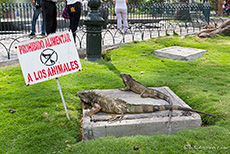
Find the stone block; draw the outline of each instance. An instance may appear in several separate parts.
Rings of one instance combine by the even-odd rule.
[[[177,46],[173,46],[171,47],[165,48],[157,50],[154,51],[153,54],[159,57],[166,58],[174,60],[183,61],[192,61],[200,57],[206,53],[208,51],[201,49],[190,48]]]
[[[169,111],[161,111],[152,113],[130,114],[125,114],[121,121],[117,121],[107,122],[113,114],[104,113],[100,112],[95,114],[91,117],[85,116],[86,110],[83,110],[83,119],[82,123],[83,135],[83,140],[95,139],[97,138],[109,136],[121,137],[124,136],[145,135],[164,134],[171,134],[183,129],[191,129],[200,127],[202,122],[199,114],[190,112],[178,111],[173,111],[173,115],[169,128],[166,127],[168,122],[169,116],[168,118]],[[140,95],[134,93],[130,91],[121,91],[117,89],[107,89],[105,90],[93,90],[97,93],[104,96],[115,98],[119,98],[124,100],[128,103],[133,104],[144,104],[161,105],[165,105],[169,103],[161,99],[141,98]],[[154,89],[156,89],[170,96],[174,105],[177,105],[185,107],[190,107],[186,103],[181,100],[176,94],[167,87],[159,87]]]

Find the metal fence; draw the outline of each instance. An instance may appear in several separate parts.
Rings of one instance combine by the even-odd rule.
[[[145,28],[156,27],[162,28],[162,23],[160,27],[157,24],[164,22],[169,22],[167,21],[174,22],[170,20],[176,20],[185,23],[199,23],[200,26],[204,24],[209,23],[210,3],[205,3],[203,4],[143,4],[128,4],[128,19],[130,27],[136,26],[135,28],[141,28],[136,25],[145,25]],[[0,31],[2,34],[11,33],[22,33],[26,34],[30,32],[31,28],[31,23],[33,12],[34,6],[30,3],[2,3],[0,6]],[[108,3],[104,3],[102,7],[100,8],[100,12],[106,20],[106,24],[110,26],[106,28],[116,27],[116,21],[115,8],[114,4]],[[58,23],[57,25],[58,31],[62,31],[68,29],[69,21],[62,18],[61,15],[64,5],[64,3],[57,3],[57,19]],[[84,28],[83,25],[84,16],[82,12],[80,23],[80,28]],[[38,23],[36,28],[39,33],[40,31],[41,18],[39,18]]]
[[[174,33],[183,34],[191,32],[200,31],[202,27],[210,23],[214,24],[214,26],[219,25],[209,20],[210,8],[210,3],[196,4],[128,4],[128,14],[127,14],[129,26],[129,34],[122,34],[118,33],[116,25],[117,21],[116,17],[114,4],[108,3],[103,3],[103,5],[98,9],[105,21],[102,32],[102,45],[110,45],[133,41],[136,40],[142,40]],[[31,38],[27,37],[31,30],[31,23],[34,6],[30,3],[13,3],[7,4],[0,4],[0,32],[1,36],[0,43],[0,50],[5,50],[7,54],[7,58],[9,59],[16,56],[12,48],[16,43]],[[75,32],[77,33],[76,44],[77,48],[86,48],[86,29],[84,22],[85,17],[83,11],[82,12],[78,30]],[[69,29],[69,21],[62,18],[61,14],[64,7],[64,3],[57,3],[57,31],[64,31]],[[40,16],[36,25],[37,34],[41,31],[40,27],[42,20]],[[9,34],[19,34],[11,37]],[[1,55],[1,51],[0,53],[0,57],[5,55]]]

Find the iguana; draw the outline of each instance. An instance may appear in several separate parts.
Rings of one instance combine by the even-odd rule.
[[[172,102],[169,96],[157,90],[153,89],[151,89],[142,84],[137,81],[133,79],[131,75],[125,73],[121,73],[120,75],[122,79],[125,86],[125,88],[120,88],[120,90],[125,91],[132,91],[138,94],[140,94],[140,96],[144,98],[147,97],[158,99],[162,99],[166,101],[171,105],[172,105]]]
[[[173,105],[141,105],[129,104],[123,100],[121,99],[116,98],[112,98],[100,95],[93,91],[79,91],[77,94],[80,98],[82,105],[83,109],[89,109],[91,110],[84,115],[87,116],[91,116],[96,113],[100,111],[108,113],[111,113],[118,114],[116,115],[110,119],[110,121],[114,120],[118,118],[122,119],[123,115],[126,113],[147,113],[160,111],[169,110],[176,110],[189,111],[208,115],[212,116],[216,116],[213,114],[207,113],[196,110],[190,108]]]
[[[142,84],[137,81],[133,79],[131,75],[124,73],[120,73],[120,75],[122,79],[125,86],[125,88],[120,88],[120,90],[125,91],[132,91],[138,94],[140,94],[140,96],[144,98],[148,97],[158,99],[162,99],[168,102],[170,104],[168,105],[173,105],[171,100],[169,96],[157,90],[153,89],[151,89]],[[170,108],[169,116],[169,120],[167,126],[168,127],[172,117],[172,111]]]

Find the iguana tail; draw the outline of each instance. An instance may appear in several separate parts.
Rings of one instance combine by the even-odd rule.
[[[171,110],[176,110],[189,111],[203,114],[212,116],[216,116],[216,115],[204,112],[189,108],[185,107],[178,106],[174,105],[138,105],[128,104],[127,107],[127,113],[147,113],[160,111]]]
[[[153,89],[150,90],[146,92],[147,91],[143,91],[140,95],[142,96],[140,97],[147,98],[148,97],[158,99],[162,99],[168,102],[170,106],[171,104],[172,106],[172,103],[171,98],[167,95],[157,90]]]
[[[167,95],[166,95],[163,93],[159,91],[157,91],[156,96],[157,98],[162,99],[168,102],[170,106],[171,104],[172,106],[172,103],[171,98]]]
[[[216,116],[216,115],[204,112],[193,109],[187,107],[183,107],[174,105],[162,105],[164,111],[164,109],[167,110],[171,110],[169,109],[174,110],[176,110],[189,111],[198,113],[212,116]]]

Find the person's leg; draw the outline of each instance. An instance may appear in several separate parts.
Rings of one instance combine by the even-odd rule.
[[[88,11],[86,10],[84,10],[84,16],[86,17],[88,13]]]
[[[70,28],[72,32],[74,40],[75,41],[77,26],[78,28],[81,12],[81,3],[77,3],[79,2],[76,3],[71,5],[68,5],[68,11],[70,19]]]
[[[43,0],[42,3],[42,8],[45,21],[46,29],[46,31],[47,35],[51,33],[51,29],[50,26],[52,21],[49,19],[51,19],[50,15],[49,11],[50,12],[49,6],[49,2],[45,0]]]
[[[227,15],[230,15],[230,9],[229,9],[226,11]]]
[[[128,27],[127,14],[127,9],[123,9],[121,14],[123,23],[124,33],[128,32]]]
[[[45,34],[46,32],[46,27],[45,22],[44,11],[42,11],[41,15],[42,13],[42,25],[41,26],[42,34]]]
[[[119,32],[122,32],[122,18],[120,9],[116,9],[117,23],[117,28]]]
[[[108,9],[109,8],[105,7],[103,9],[103,14],[102,18],[104,19],[103,28],[104,29],[108,28],[107,27],[108,21]]]
[[[57,8],[55,3],[53,3],[53,10],[52,14],[53,18],[52,27],[52,33],[55,33],[57,28]]]
[[[37,9],[35,8],[32,20],[32,29],[31,34],[35,34],[36,32],[35,25],[36,27],[36,22],[40,13],[39,9]]]
[[[57,22],[56,15],[56,4],[54,2],[43,0],[42,5],[42,10],[44,11],[45,23],[46,27],[46,31],[47,35],[51,33],[55,33],[56,31]]]

